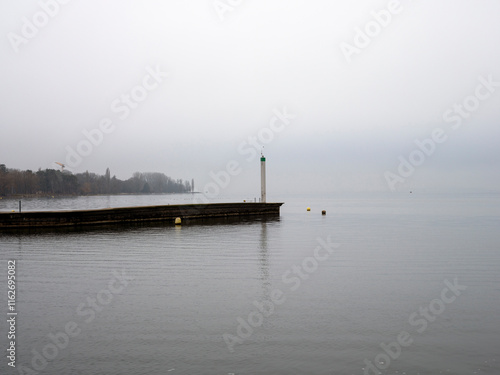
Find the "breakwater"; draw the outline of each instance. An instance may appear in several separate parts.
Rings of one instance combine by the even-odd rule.
[[[23,228],[64,227],[74,227],[92,225],[103,225],[140,222],[169,222],[173,224],[178,216],[182,220],[194,221],[198,219],[204,219],[228,217],[242,217],[259,215],[263,216],[272,215],[279,215],[282,203],[210,203],[205,204],[164,205],[158,206],[127,207],[85,210],[45,211],[9,212],[0,213],[0,229]]]

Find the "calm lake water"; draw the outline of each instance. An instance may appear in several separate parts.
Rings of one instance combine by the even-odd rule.
[[[71,231],[0,234],[0,279],[4,283],[0,311],[0,345],[5,354],[7,346],[7,260],[16,260],[17,284],[16,369],[11,368],[5,355],[0,360],[0,374],[18,374],[19,366],[36,370],[38,374],[64,375],[217,374],[500,374],[500,194],[398,194],[359,194],[306,197],[295,196],[269,197],[268,201],[285,201],[279,218],[238,221],[217,221],[200,225],[157,225],[99,228]],[[83,209],[138,205],[191,203],[193,195],[163,195],[155,196],[112,196],[23,200],[23,210]],[[17,210],[17,201],[0,199],[0,211]],[[242,201],[241,197],[225,197],[218,201]]]

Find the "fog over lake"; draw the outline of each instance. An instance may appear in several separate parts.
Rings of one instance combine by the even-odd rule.
[[[39,1],[0,4],[1,51],[1,162],[14,169],[58,168],[54,161],[65,163],[76,173],[88,170],[102,175],[107,167],[121,180],[137,172],[162,172],[174,178],[195,179],[200,188],[214,179],[209,175],[225,169],[228,162],[235,159],[243,169],[225,192],[250,192],[258,183],[258,158],[250,158],[250,148],[259,154],[263,145],[268,161],[270,187],[283,191],[381,191],[418,189],[499,189],[497,144],[500,92],[499,3],[485,0],[475,2],[446,0],[432,3],[388,1],[279,1],[270,3],[199,0],[189,2],[148,0],[141,2],[111,0],[104,3]],[[415,142],[429,140],[436,129],[442,129],[442,142],[422,156]],[[277,111],[289,113],[295,117],[272,124]],[[417,167],[405,174],[401,158]]]
[[[79,375],[197,374],[230,375],[326,374],[371,375],[500,374],[500,305],[500,150],[500,2],[494,0],[384,1],[106,0],[0,1],[0,281],[0,350],[0,374]],[[223,217],[199,219],[199,213],[219,213]],[[33,224],[72,225],[35,229]],[[260,211],[281,205],[279,214]]]

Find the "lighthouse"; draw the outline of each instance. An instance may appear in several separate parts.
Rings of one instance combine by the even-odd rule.
[[[265,164],[266,160],[263,154],[261,154],[261,160],[260,158],[261,164],[261,201],[262,203],[266,203],[266,169]]]

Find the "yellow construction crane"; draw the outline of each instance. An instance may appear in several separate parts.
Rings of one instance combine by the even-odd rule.
[[[65,167],[65,164],[59,162],[55,162],[55,164],[59,164],[57,165],[61,166],[61,172],[63,172]]]

